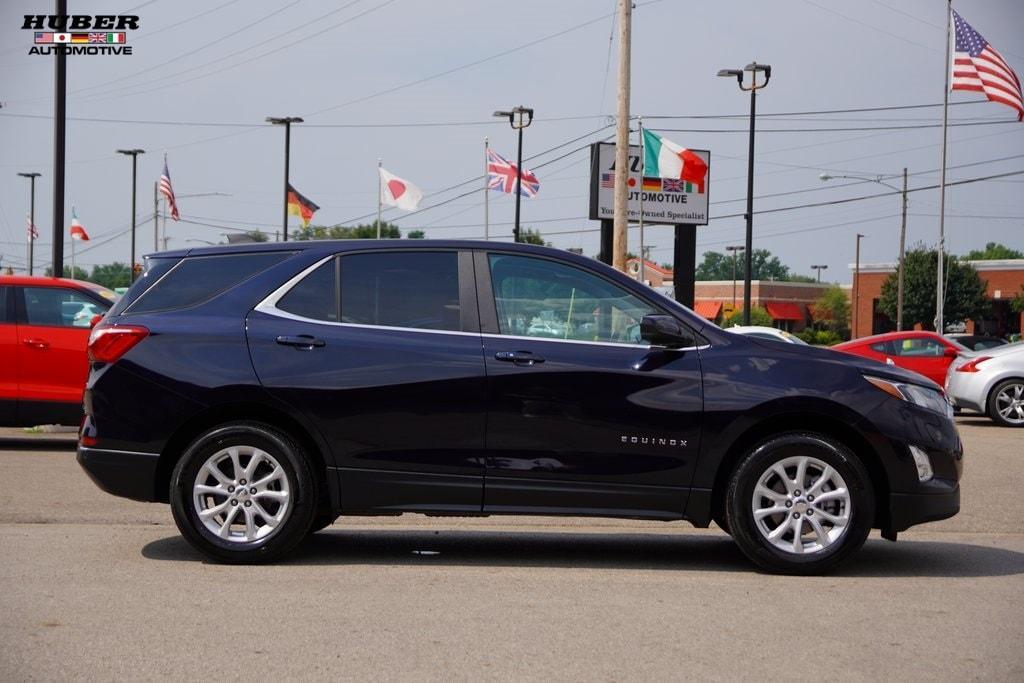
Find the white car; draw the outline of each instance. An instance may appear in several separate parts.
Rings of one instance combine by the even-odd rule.
[[[773,341],[795,344],[808,345],[805,341],[788,332],[774,328],[765,326],[736,326],[726,328],[726,331],[747,336]]]
[[[957,407],[989,415],[994,422],[1002,426],[1024,427],[1024,344],[1019,343],[984,350],[970,354],[962,354],[951,363],[947,371],[945,386],[947,394]]]

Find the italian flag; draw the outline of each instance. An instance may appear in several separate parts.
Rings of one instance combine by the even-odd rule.
[[[700,194],[705,193],[705,185],[708,168],[706,163],[695,153],[644,128],[643,134],[644,156],[644,175],[684,180],[696,185]]]

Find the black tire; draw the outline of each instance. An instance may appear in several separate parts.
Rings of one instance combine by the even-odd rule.
[[[995,423],[1001,426],[1012,427],[1024,427],[1024,419],[1017,421],[1010,421],[1000,414],[997,399],[1001,392],[1010,387],[1024,386],[1024,379],[1013,378],[1003,381],[996,385],[992,390],[987,401],[988,415]]]
[[[330,526],[338,519],[339,515],[332,513],[321,513],[315,516],[311,527],[308,533],[311,534],[324,530]]]
[[[875,511],[875,496],[869,476],[862,463],[850,449],[830,437],[808,433],[789,433],[771,437],[757,445],[742,459],[733,474],[726,492],[726,518],[731,534],[742,552],[760,568],[768,572],[801,575],[822,574],[838,566],[863,545],[872,527]],[[772,466],[788,458],[807,456],[830,466],[842,479],[849,494],[849,519],[838,536],[825,547],[800,554],[782,550],[771,543],[755,522],[753,497],[758,481]],[[785,512],[769,518],[767,524],[779,520],[777,528],[788,522],[791,507]],[[809,527],[810,519],[805,512],[799,528]],[[821,525],[821,509],[811,506],[811,512],[817,509],[820,515],[814,519]],[[805,489],[802,500],[805,507],[808,493]],[[823,543],[810,537],[811,542]],[[807,478],[805,484],[815,480]],[[802,540],[798,547],[805,547]],[[814,533],[810,527],[806,533]]]
[[[206,432],[193,441],[177,464],[171,477],[170,500],[174,519],[183,537],[204,555],[219,562],[235,564],[266,563],[277,559],[291,551],[307,536],[317,510],[318,494],[317,485],[301,447],[285,434],[263,423],[249,422],[236,422],[219,426]],[[289,507],[281,514],[282,520],[265,537],[250,541],[232,541],[221,538],[206,527],[200,519],[193,496],[193,488],[200,470],[211,456],[232,446],[258,448],[273,457],[281,467],[289,492]]]

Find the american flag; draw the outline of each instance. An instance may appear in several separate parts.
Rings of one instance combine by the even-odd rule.
[[[26,213],[27,234],[29,240],[33,240],[38,239],[39,235],[37,227],[33,224],[30,215]]]
[[[601,177],[601,187],[606,188],[614,188],[615,175],[612,173],[604,173]]]
[[[517,179],[520,175],[516,166],[489,148],[487,152],[488,162],[487,168],[489,176],[488,185],[489,189],[495,190],[511,194],[516,192]],[[540,184],[535,175],[528,169],[524,169],[521,174],[521,185],[518,192],[525,197],[532,198],[538,193]]]
[[[159,191],[166,199],[170,208],[172,219],[176,221],[180,220],[180,214],[177,206],[165,155],[163,171],[159,181]]]
[[[1024,99],[1019,78],[999,53],[957,13],[953,10],[953,18],[955,30],[955,48],[952,70],[951,89],[984,92],[989,100],[1007,105],[1018,111],[1018,121],[1024,121]]]

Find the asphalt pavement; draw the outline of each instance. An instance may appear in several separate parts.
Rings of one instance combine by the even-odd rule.
[[[959,418],[966,455],[960,516],[907,531],[895,545],[873,534],[863,550],[837,572],[825,577],[781,577],[757,573],[721,531],[692,529],[687,523],[512,517],[470,518],[343,518],[280,564],[250,568],[208,563],[179,537],[167,506],[116,499],[98,490],[78,468],[68,435],[0,434],[0,680],[261,678],[410,680],[436,679],[595,680],[821,678],[841,679],[1024,680],[1024,477],[1024,431],[996,427],[984,418]]]

